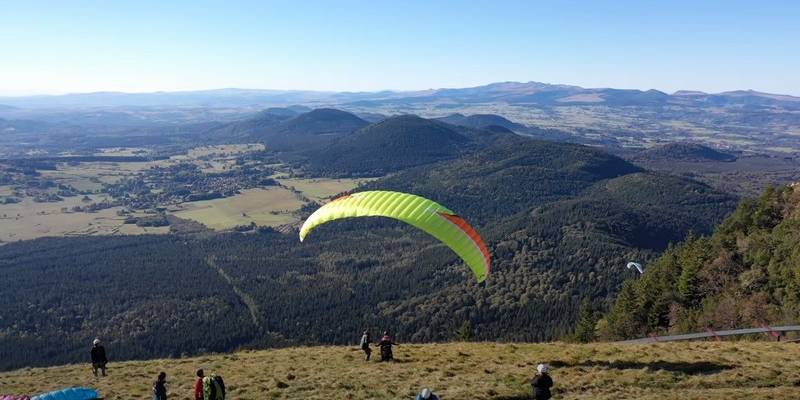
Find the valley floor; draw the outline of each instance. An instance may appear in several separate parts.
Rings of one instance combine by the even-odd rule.
[[[243,352],[187,358],[110,363],[108,378],[93,378],[89,364],[27,369],[0,373],[0,393],[33,394],[62,387],[84,385],[98,388],[105,399],[151,399],[151,384],[160,371],[167,372],[169,399],[191,399],[195,368],[201,367],[225,378],[230,399],[410,399],[424,386],[430,387],[443,399],[527,399],[530,392],[528,383],[538,362],[551,363],[555,399],[761,399],[800,398],[800,344],[753,342],[695,342],[635,345],[591,344],[587,345],[556,343],[538,344],[459,343],[416,345],[402,345],[395,348],[396,363],[365,362],[361,351],[354,347],[312,347]]]

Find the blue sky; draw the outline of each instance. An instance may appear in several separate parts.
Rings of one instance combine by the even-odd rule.
[[[800,1],[462,1],[216,1],[68,1],[0,0],[0,95],[69,92],[187,90],[229,87],[276,89],[347,90],[414,89],[473,86],[499,81],[535,81],[603,87],[673,90],[694,89],[715,92],[740,88],[800,95]]]

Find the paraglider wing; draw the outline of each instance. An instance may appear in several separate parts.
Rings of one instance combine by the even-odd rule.
[[[411,194],[387,191],[366,191],[343,196],[333,200],[317,210],[302,225],[299,236],[302,242],[309,233],[318,226],[334,220],[357,217],[380,216],[400,220],[426,232],[442,242],[455,252],[472,270],[478,282],[484,281],[490,271],[490,258],[489,253],[483,241],[474,229],[463,219],[445,207],[431,200]]]
[[[641,264],[634,262],[630,262],[625,266],[629,269],[634,268],[641,274],[643,273],[643,268]]]
[[[32,397],[31,400],[92,400],[100,398],[98,391],[94,389],[82,387],[76,387],[74,388],[69,388],[46,393],[38,395]]]

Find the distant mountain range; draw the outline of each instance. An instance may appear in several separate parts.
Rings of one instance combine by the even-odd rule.
[[[351,105],[360,106],[399,103],[484,103],[535,104],[545,106],[601,104],[615,106],[644,105],[664,105],[668,104],[710,106],[741,105],[762,106],[779,106],[800,109],[800,97],[747,90],[732,91],[713,94],[696,91],[684,90],[669,94],[653,89],[644,91],[631,89],[594,88],[533,82],[501,82],[469,88],[435,89],[416,91],[338,92],[288,90],[224,89],[196,91],[137,93],[105,92],[17,97],[0,97],[0,103],[6,106],[38,108],[57,107],[180,106],[211,107],[229,107],[304,104]]]

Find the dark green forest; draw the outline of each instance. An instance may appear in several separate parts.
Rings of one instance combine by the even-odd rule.
[[[657,259],[650,263],[642,277],[625,283],[613,307],[601,325],[601,335],[617,338],[632,338],[654,333],[701,331],[706,328],[719,329],[759,326],[767,324],[796,323],[800,314],[800,215],[800,193],[796,187],[787,186],[779,189],[767,188],[759,198],[742,200],[734,213],[718,226],[711,236],[692,235],[682,242],[670,247]]]
[[[706,235],[735,207],[735,199],[697,182],[651,173],[603,151],[587,147],[506,136],[454,159],[443,160],[405,170],[370,183],[367,188],[410,191],[439,201],[469,220],[483,236],[493,256],[492,273],[485,284],[478,284],[450,250],[414,228],[383,219],[364,219],[321,226],[301,245],[294,230],[284,234],[268,228],[251,233],[201,233],[192,235],[49,238],[0,246],[0,369],[86,361],[92,337],[102,337],[112,360],[173,356],[256,347],[354,343],[363,328],[392,329],[400,342],[449,341],[466,322],[473,340],[538,341],[564,337],[573,330],[583,298],[595,304],[610,303],[625,281],[635,277],[624,265],[629,260],[651,261],[672,242],[681,241],[689,230]]]

